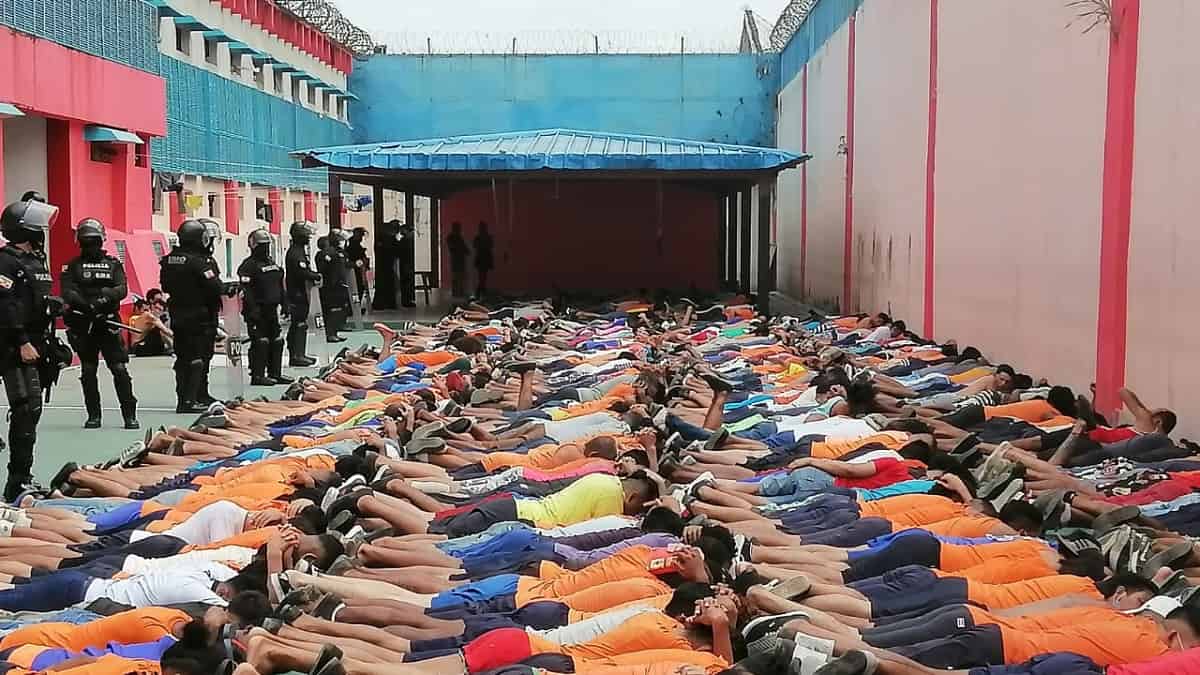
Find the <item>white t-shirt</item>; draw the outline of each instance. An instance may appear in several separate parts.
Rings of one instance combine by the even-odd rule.
[[[660,611],[652,606],[635,605],[605,612],[581,621],[545,631],[538,631],[527,627],[528,633],[563,646],[575,645],[589,642],[618,627],[626,621],[641,614]]]
[[[566,537],[589,533],[635,527],[639,527],[639,520],[623,516],[603,516],[561,527],[553,528],[537,529],[539,534],[551,538]]]
[[[841,439],[854,438],[870,435],[877,432],[863,420],[847,417],[839,416],[812,422],[803,422],[801,417],[786,417],[777,422],[777,427],[779,432],[791,431],[798,438],[808,435],[822,435],[829,439]]]
[[[145,558],[129,554],[123,562],[122,571],[131,575],[145,574],[157,572],[185,573],[197,570],[209,570],[218,581],[225,581],[237,574],[235,569],[242,569],[251,562],[257,550],[248,547],[234,546],[227,546],[216,549],[200,549],[163,558]],[[209,565],[217,562],[216,566]]]
[[[599,434],[624,434],[629,433],[630,429],[625,423],[616,417],[606,412],[599,412],[558,421],[543,421],[545,436],[561,444],[568,443]]]
[[[230,501],[219,501],[199,509],[185,521],[161,533],[178,538],[191,545],[206,545],[223,540],[243,532],[248,511]],[[135,531],[131,536],[131,541],[138,541],[154,534],[145,532]]]
[[[891,326],[882,326],[875,329],[864,338],[865,341],[880,344],[887,340],[891,334]]]
[[[226,606],[227,602],[213,591],[213,586],[219,580],[215,578],[229,568],[210,562],[206,568],[185,573],[171,572],[157,572],[143,574],[120,580],[98,579],[90,583],[85,594],[84,602],[89,603],[100,598],[106,598],[118,603],[138,608],[198,602],[211,605]]]

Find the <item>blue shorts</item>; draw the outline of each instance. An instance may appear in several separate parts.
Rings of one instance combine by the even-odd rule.
[[[1104,669],[1087,657],[1068,652],[1060,652],[1040,655],[1022,664],[1004,665],[972,668],[968,675],[1100,675],[1104,674]]]
[[[927,567],[916,565],[908,565],[879,576],[849,583],[850,587],[866,596],[871,604],[872,618],[877,618],[909,614],[915,612],[926,612],[949,605],[966,603],[968,599],[967,579],[953,577],[940,577]]]
[[[499,598],[514,596],[517,590],[519,575],[513,574],[504,574],[480,580],[437,594],[432,600],[430,606],[431,611],[458,607],[463,607],[492,601]]]

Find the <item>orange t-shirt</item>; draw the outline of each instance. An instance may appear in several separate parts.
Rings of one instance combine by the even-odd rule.
[[[640,600],[653,599],[672,591],[669,586],[656,578],[639,577],[604,583],[560,597],[552,599],[568,607],[569,611],[576,611],[583,615],[592,614],[605,611]],[[541,598],[530,598],[530,603]],[[517,606],[524,606],[519,601]]]
[[[666,549],[657,549],[646,546],[633,546],[618,552],[581,570],[573,572],[564,572],[556,565],[544,562],[541,566],[544,578],[520,577],[515,599],[519,607],[532,600],[560,598],[610,582],[641,578],[657,579],[650,568],[655,561],[667,555]]]
[[[940,558],[938,567],[945,571],[956,571],[980,565],[996,558],[1040,558],[1042,554],[1050,550],[1046,544],[1038,540],[1017,539],[1010,541],[1000,541],[986,544],[968,545],[941,543],[940,548]]]
[[[79,625],[64,623],[49,623],[33,624],[9,633],[0,642],[0,650],[22,645],[36,645],[78,652],[90,647],[101,648],[110,642],[129,644],[155,641],[172,633],[176,625],[188,623],[192,618],[183,611],[160,607],[149,607],[126,611]]]
[[[1052,630],[1071,625],[1100,622],[1125,615],[1108,607],[1091,605],[1065,608],[1017,617],[1000,617],[987,610],[971,605],[965,606],[976,625],[993,624],[1015,630],[1038,631]]]
[[[997,406],[984,406],[985,419],[991,419],[997,417],[1006,417],[1018,419],[1033,423],[1039,422],[1059,416],[1059,412],[1047,401],[1043,399],[1034,399],[1025,401]]]
[[[295,484],[300,474],[310,469],[325,470],[332,470],[336,461],[332,455],[316,454],[305,457],[288,457],[263,461],[242,467],[220,469],[215,476],[198,476],[192,482],[197,485],[223,485],[228,486],[252,483],[272,482],[280,484]]]
[[[917,527],[967,514],[966,506],[945,497],[923,494],[900,495],[883,499],[860,503],[860,517],[880,517],[892,522],[895,528]]]
[[[953,572],[953,576],[958,576],[981,582],[1001,584],[1057,575],[1059,571],[1046,562],[1041,556],[1027,557],[997,556],[974,566],[963,568]]]
[[[1070,575],[1053,575],[1007,583],[984,583],[969,579],[967,585],[968,599],[971,603],[979,605],[991,610],[1005,609],[1068,595],[1084,595],[1097,599],[1103,599],[1092,580],[1087,578]]]
[[[584,458],[582,444],[570,443],[563,444],[547,444],[532,449],[526,454],[507,452],[493,452],[486,455],[480,461],[481,465],[489,472],[508,467],[527,467],[545,470],[551,470],[569,462]]]
[[[1002,521],[986,516],[968,514],[947,519],[921,526],[921,528],[935,535],[946,537],[977,538],[986,536],[998,527],[1005,525]],[[902,527],[895,530],[913,529],[908,527]]]
[[[413,363],[421,363],[427,366],[434,367],[443,365],[452,361],[456,358],[453,353],[446,351],[435,351],[415,354],[394,354],[396,366],[401,367]]]
[[[955,375],[948,376],[951,382],[957,384],[964,384],[988,375],[992,374],[995,370],[985,367],[976,367]]]
[[[843,439],[836,439],[812,443],[810,453],[813,458],[836,460],[845,455],[862,447],[872,444],[877,444],[893,450],[902,447],[907,442],[908,434],[901,432],[883,432],[857,438]]]
[[[1150,660],[1169,652],[1169,647],[1160,637],[1157,623],[1151,618],[1116,614],[1096,623],[1079,623],[1051,630],[1031,632],[1000,627],[1006,663],[1021,663],[1041,654],[1055,652],[1070,652],[1088,657],[1101,666]]]

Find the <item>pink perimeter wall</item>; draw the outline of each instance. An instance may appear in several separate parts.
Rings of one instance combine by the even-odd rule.
[[[454,221],[460,222],[470,247],[480,221],[486,221],[494,241],[495,268],[489,278],[489,288],[508,293],[548,292],[553,289],[605,291],[665,288],[713,290],[717,283],[717,232],[721,203],[718,194],[665,182],[662,203],[663,242],[661,254],[657,245],[658,205],[655,184],[647,181],[589,181],[585,182],[519,181],[512,184],[513,206],[510,220],[508,183],[498,181],[494,204],[491,187],[460,192],[441,201],[442,278],[450,278],[449,256],[444,241]],[[473,276],[473,262],[467,264]]]
[[[849,81],[851,21],[844,23],[780,92],[779,145],[813,153],[804,181],[796,171],[779,183],[780,287],[789,293],[854,311],[889,310],[914,328],[931,325],[933,337],[976,345],[995,359],[1086,393],[1089,383],[1100,382],[1102,410],[1124,383],[1138,391],[1146,402],[1179,410],[1183,433],[1200,434],[1200,400],[1187,396],[1186,385],[1200,376],[1200,346],[1191,312],[1180,304],[1200,287],[1200,230],[1192,222],[1200,208],[1200,171],[1193,159],[1200,151],[1200,90],[1191,71],[1200,58],[1200,6],[1187,0],[1113,0],[1116,35],[1105,24],[1090,31],[1066,3],[1017,3],[1000,0],[864,0],[853,22],[855,68]],[[848,158],[841,142],[851,126],[854,130],[850,298],[842,298]]]

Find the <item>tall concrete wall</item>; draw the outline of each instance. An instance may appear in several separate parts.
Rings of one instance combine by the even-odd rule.
[[[680,55],[394,55],[373,57],[356,67],[350,79],[351,90],[361,98],[350,108],[358,143],[559,127],[637,133],[752,145],[773,145],[775,95],[778,89],[778,57],[732,54],[686,54]]]
[[[1190,223],[1199,206],[1197,166],[1200,90],[1191,74],[1200,58],[1193,36],[1200,27],[1200,6],[1185,0],[1113,0],[1114,22],[1091,30],[1064,3],[1016,3],[999,0],[821,0],[826,9],[800,46],[785,51],[778,126],[780,146],[814,154],[805,171],[782,178],[779,196],[779,285],[787,291],[851,311],[886,310],[936,337],[977,345],[991,356],[1086,393],[1091,382],[1099,383],[1101,409],[1110,409],[1118,387],[1129,384],[1149,403],[1179,409],[1184,431],[1200,432],[1200,403],[1186,397],[1184,386],[1200,374],[1200,342],[1192,339],[1197,323],[1179,304],[1200,281],[1200,272],[1186,262],[1200,255],[1200,232]]]

